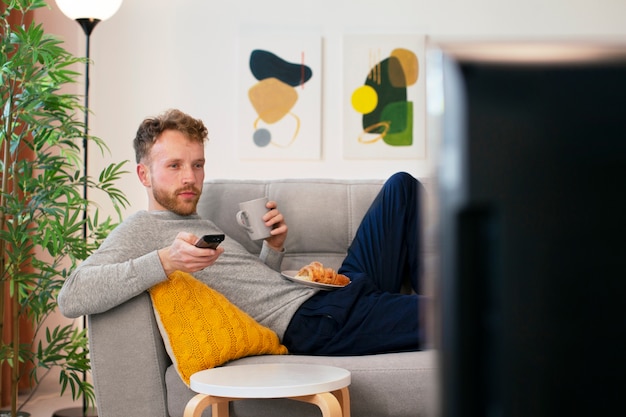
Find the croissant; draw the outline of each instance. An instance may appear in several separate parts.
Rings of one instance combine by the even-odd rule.
[[[350,279],[345,275],[336,273],[332,268],[325,268],[322,263],[314,261],[300,269],[296,277],[310,281],[315,282],[340,286],[344,286],[350,283]]]

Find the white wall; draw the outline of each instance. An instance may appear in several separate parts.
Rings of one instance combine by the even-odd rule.
[[[96,174],[104,162],[130,160],[129,169],[135,172],[131,142],[138,125],[144,117],[156,114],[169,107],[177,107],[204,120],[209,128],[211,138],[206,151],[208,177],[253,178],[299,177],[384,178],[397,170],[405,170],[419,177],[430,176],[432,161],[404,160],[344,160],[342,154],[342,124],[341,79],[331,74],[323,78],[322,159],[314,162],[268,161],[262,162],[240,161],[236,149],[237,119],[237,36],[244,28],[299,33],[319,33],[323,40],[323,61],[325,67],[342,65],[342,35],[351,33],[424,33],[434,40],[479,38],[484,39],[626,39],[626,0],[527,0],[523,1],[501,0],[319,0],[315,2],[268,0],[209,1],[205,0],[125,0],[117,14],[96,27],[91,38],[91,56],[94,62],[91,72],[91,132],[107,141],[112,151],[111,157],[104,160],[94,150],[91,154],[91,175]],[[50,0],[52,10],[39,14],[38,18],[44,20],[49,31],[59,34],[67,41],[66,48],[79,55],[84,54],[84,36],[79,26],[63,16]],[[132,173],[120,185],[130,199],[134,210],[145,207],[145,193]]]

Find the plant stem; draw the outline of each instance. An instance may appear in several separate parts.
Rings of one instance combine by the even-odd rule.
[[[0,199],[0,230],[4,230],[6,222],[5,204],[6,204],[5,196],[8,191],[11,155],[10,150],[10,146],[12,134],[12,121],[10,112],[5,121],[6,125],[2,128],[7,132],[2,143],[3,161],[2,181]],[[6,300],[5,289],[6,281],[8,281],[6,258],[7,245],[3,238],[0,242],[0,271],[2,275],[0,277],[0,344],[4,344],[4,340],[5,314],[4,315]],[[0,399],[5,388],[2,383],[2,379],[0,377]],[[12,105],[8,105],[9,113],[12,109]],[[5,33],[8,33],[9,28],[5,27]],[[6,99],[11,101],[12,94]]]
[[[12,299],[12,305],[13,315],[12,319],[13,325],[13,355],[12,378],[11,412],[13,416],[17,416],[17,406],[19,375],[19,353],[20,343],[19,334],[20,336],[19,327],[19,289],[17,281],[14,280],[12,283],[15,296]]]

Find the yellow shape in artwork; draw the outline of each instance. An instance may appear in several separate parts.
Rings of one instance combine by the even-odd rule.
[[[390,55],[390,62],[389,75],[392,86],[397,87],[406,87],[415,84],[417,81],[419,73],[419,66],[417,56],[412,51],[401,48],[397,48],[392,51]]]
[[[352,105],[354,109],[358,112],[362,114],[367,114],[373,111],[376,107],[378,103],[378,97],[377,93],[375,89],[368,85],[363,85],[355,90],[352,95],[351,100]]]
[[[268,78],[260,81],[249,89],[248,94],[251,103],[261,120],[269,124],[275,123],[288,114],[298,99],[298,95],[294,88],[283,82],[275,78]]]

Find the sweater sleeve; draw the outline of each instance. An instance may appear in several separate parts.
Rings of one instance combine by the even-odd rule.
[[[104,312],[136,296],[162,281],[167,279],[156,250],[145,255],[125,262],[109,264],[100,263],[100,258],[96,256],[85,262],[67,279],[58,296],[59,309],[64,316],[71,318]]]
[[[66,280],[58,296],[58,303],[61,313],[67,317],[72,318],[90,314],[102,313],[138,295],[167,278],[160,261],[157,251],[158,247],[152,246],[150,237],[144,232],[150,228],[141,226],[144,222],[140,221],[133,221],[119,225],[102,244],[100,248],[79,266]]]
[[[259,257],[267,266],[276,271],[280,272],[280,268],[285,254],[285,249],[279,252],[273,249],[264,241],[259,256]]]

